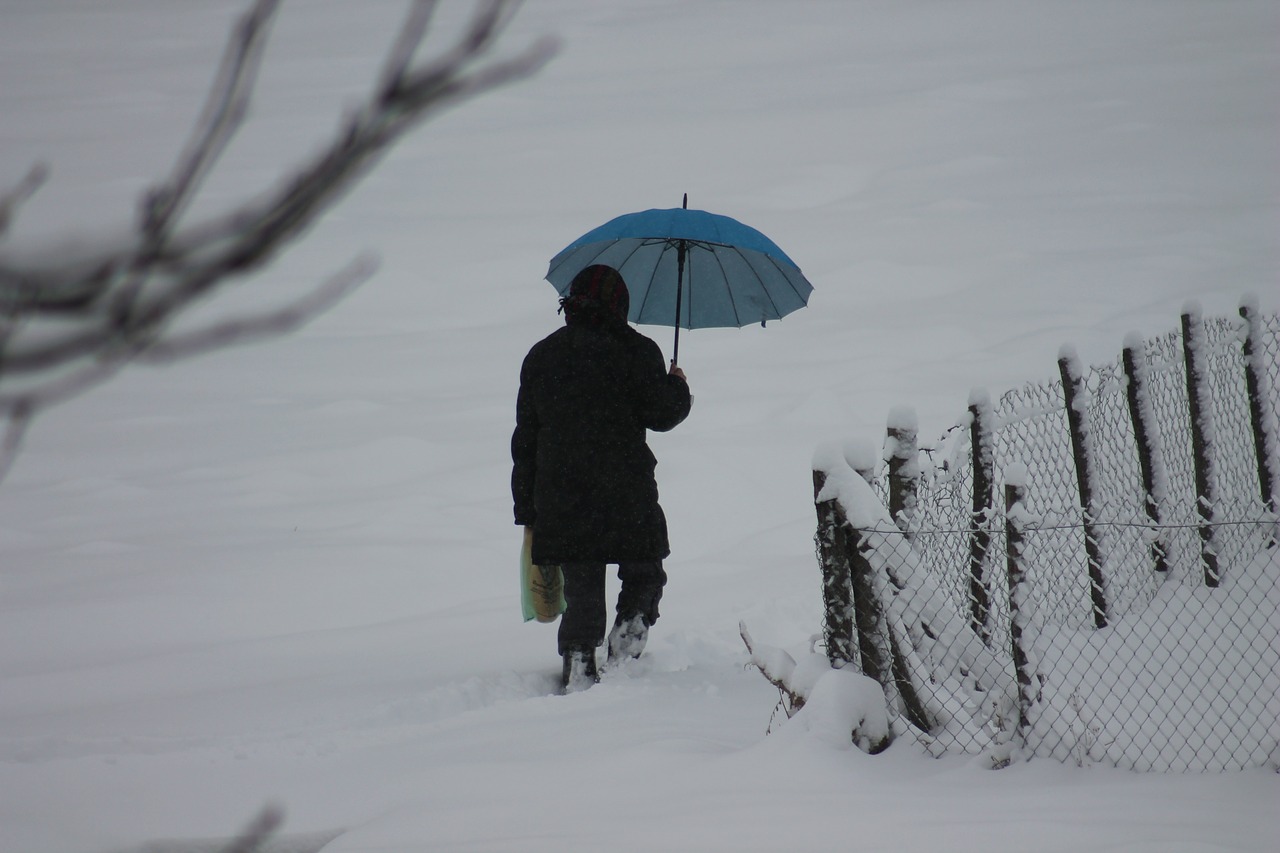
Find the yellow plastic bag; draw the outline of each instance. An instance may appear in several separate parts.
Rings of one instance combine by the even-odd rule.
[[[532,563],[532,529],[525,527],[521,556],[521,599],[524,621],[536,620],[542,623],[554,622],[564,611],[566,607],[563,591],[563,577],[559,566],[540,567]]]

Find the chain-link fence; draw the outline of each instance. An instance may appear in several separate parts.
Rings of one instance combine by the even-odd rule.
[[[830,465],[815,472],[819,510],[818,552],[823,564],[827,652],[834,665],[854,664],[886,686],[901,734],[909,731],[936,750],[1032,755],[1154,771],[1209,771],[1260,765],[1280,758],[1280,551],[1276,543],[1277,423],[1280,419],[1280,318],[1245,306],[1238,318],[1204,320],[1188,310],[1180,330],[1150,341],[1131,339],[1115,363],[1085,368],[1064,348],[1057,381],[1011,390],[994,403],[975,393],[967,418],[932,448],[917,452],[910,429],[890,429],[887,478]]]

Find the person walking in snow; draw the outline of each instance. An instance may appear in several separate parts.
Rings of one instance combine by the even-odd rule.
[[[577,273],[561,303],[566,325],[532,347],[522,365],[511,448],[514,522],[532,530],[533,564],[562,568],[566,606],[558,630],[558,648],[563,660],[562,683],[567,692],[586,688],[599,679],[595,651],[604,641],[607,610],[605,598],[606,564],[617,564],[622,584],[608,646],[608,661],[640,656],[655,620],[666,579],[662,563],[670,551],[665,517],[659,504],[655,472],[656,460],[646,442],[646,430],[668,431],[688,416],[692,399],[684,373],[674,365],[667,371],[659,346],[626,323],[630,297],[622,276],[611,267],[595,264]]]

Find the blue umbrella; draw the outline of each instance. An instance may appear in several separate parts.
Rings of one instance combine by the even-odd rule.
[[[676,327],[672,363],[678,362],[679,328],[739,327],[778,318],[805,306],[813,289],[796,264],[775,243],[758,231],[729,217],[687,208],[687,194],[682,208],[648,210],[620,216],[583,235],[552,258],[546,278],[565,296],[576,273],[593,264],[608,265],[620,271],[630,290],[630,322]]]

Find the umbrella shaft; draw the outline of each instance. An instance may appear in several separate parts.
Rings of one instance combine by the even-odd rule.
[[[672,364],[678,364],[679,335],[682,304],[683,274],[687,249],[687,241],[679,240],[677,246],[677,284],[675,322],[675,338],[674,342]]]

